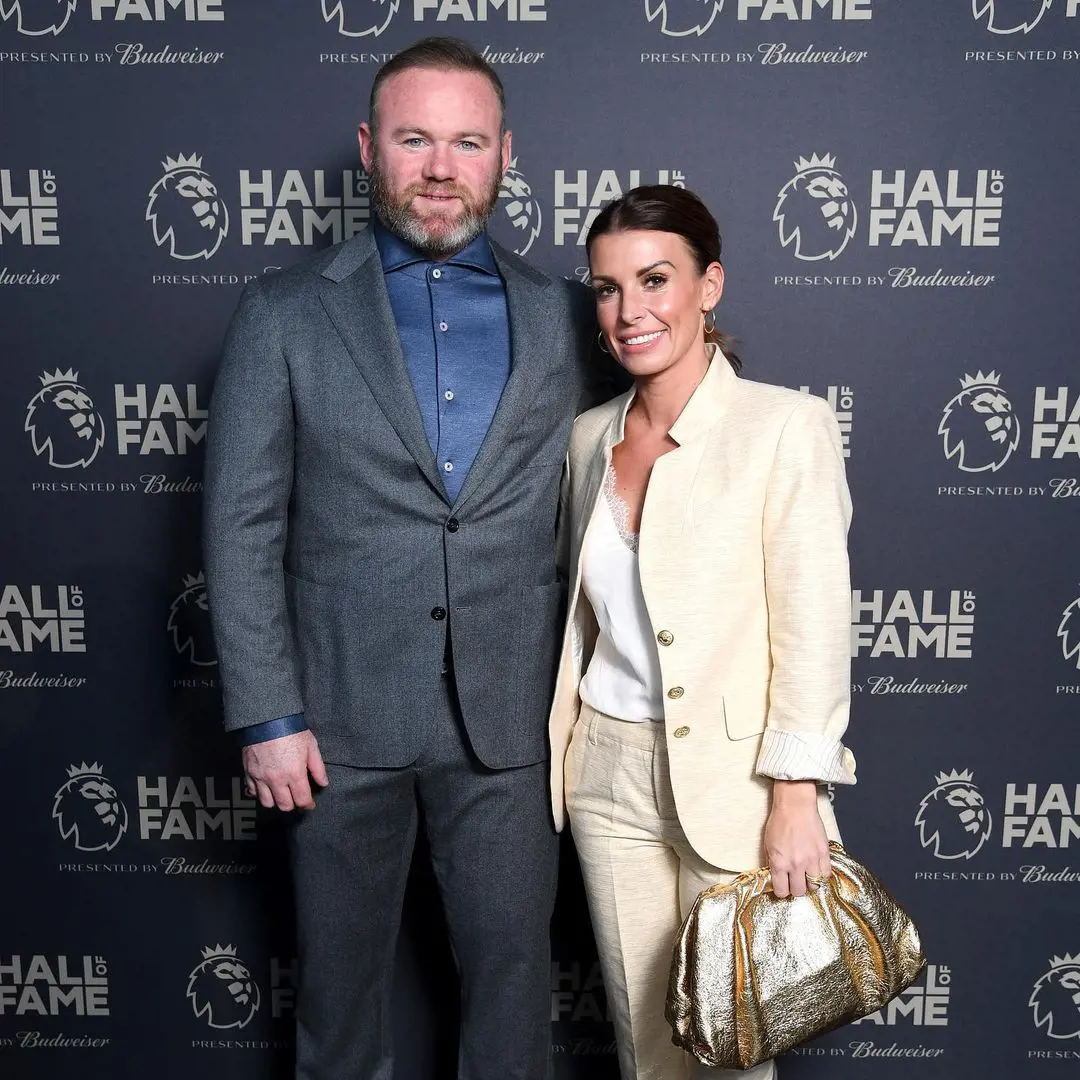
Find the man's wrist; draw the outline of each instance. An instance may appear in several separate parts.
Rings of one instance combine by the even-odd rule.
[[[281,738],[307,730],[307,726],[303,713],[296,713],[239,729],[235,733],[240,745],[246,746]]]

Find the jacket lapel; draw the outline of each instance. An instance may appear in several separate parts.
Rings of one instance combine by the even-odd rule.
[[[511,348],[511,372],[491,423],[477,455],[472,464],[455,506],[458,510],[477,490],[499,457],[506,442],[529,408],[544,407],[542,390],[551,359],[551,311],[544,303],[544,292],[551,284],[549,279],[518,260],[510,257],[496,244],[492,243],[492,249],[506,288]]]
[[[574,658],[580,678],[584,656],[591,652],[597,630],[590,606],[580,604],[583,557],[588,537],[594,523],[611,459],[613,446],[622,441],[626,414],[634,395],[632,391],[622,395],[613,402],[615,409],[609,421],[598,432],[593,444],[581,451],[571,463],[571,486],[574,491],[570,512],[572,526],[570,560],[572,571],[569,599],[569,618],[572,632]],[[577,482],[572,479],[573,475],[579,475]]]
[[[691,499],[709,436],[723,424],[737,378],[729,363],[714,345],[707,346],[710,361],[708,370],[668,433],[679,444],[676,448],[658,458],[654,464],[642,511],[639,538],[639,570],[647,607],[649,603],[649,583],[662,575],[684,537],[693,533],[693,525],[690,516]]]
[[[365,229],[344,246],[323,272],[318,285],[321,303],[375,400],[428,481],[445,500],[446,495],[425,430],[394,322],[377,247],[371,229]]]
[[[574,501],[572,511],[574,525],[570,565],[576,569],[572,584],[573,596],[575,603],[580,586],[581,558],[587,534],[595,516],[596,509],[611,461],[611,449],[622,440],[625,415],[633,394],[622,396],[617,410],[606,427],[600,432],[598,440],[585,461],[578,496]]]

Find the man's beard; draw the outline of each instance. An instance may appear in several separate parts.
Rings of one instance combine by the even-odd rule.
[[[392,192],[376,159],[370,167],[371,193],[373,207],[381,222],[392,232],[422,253],[433,259],[447,258],[462,250],[482,232],[496,205],[501,185],[501,175],[496,172],[478,198],[467,189],[452,183],[422,182],[411,184],[399,194]],[[462,208],[456,221],[442,214],[433,214],[424,219],[411,208],[415,196],[426,195],[457,196]]]

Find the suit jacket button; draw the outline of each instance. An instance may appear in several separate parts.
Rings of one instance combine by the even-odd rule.
[[[672,686],[667,692],[667,696],[673,700],[681,698],[684,694],[684,688],[681,686]]]
[[[450,518],[446,523],[446,528],[448,532],[455,533],[459,528],[459,521],[455,518]]]
[[[685,738],[690,732],[690,728],[687,726],[679,726],[673,733],[675,738]]]
[[[674,640],[674,636],[669,630],[661,630],[657,635],[657,639],[660,644],[664,646],[668,646],[672,644]]]
[[[436,606],[431,610],[430,615],[433,620],[440,621],[446,618],[447,611],[442,606]]]

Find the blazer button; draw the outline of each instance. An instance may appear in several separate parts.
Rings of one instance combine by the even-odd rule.
[[[435,606],[430,613],[432,619],[438,621],[445,619],[447,612],[442,606]]]
[[[687,726],[679,726],[673,733],[675,738],[685,738],[690,732],[690,728]]]
[[[448,532],[454,533],[458,531],[460,523],[457,518],[450,518],[445,525]]]
[[[681,686],[672,686],[667,692],[667,696],[671,699],[680,699],[684,694],[684,688]]]
[[[668,646],[672,644],[674,640],[674,636],[669,630],[661,630],[657,635],[657,639],[660,644],[664,646]]]

